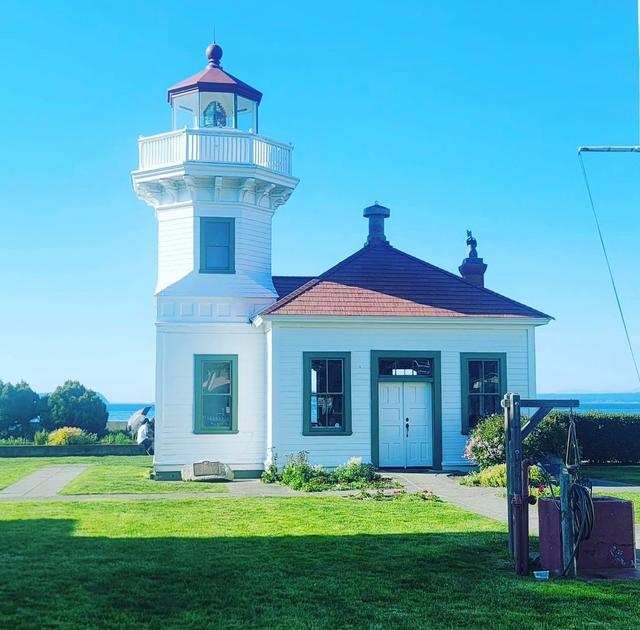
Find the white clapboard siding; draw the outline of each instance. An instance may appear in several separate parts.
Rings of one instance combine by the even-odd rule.
[[[224,209],[199,209],[190,205],[177,209],[158,211],[158,277],[156,295],[225,296],[235,300],[254,296],[260,303],[275,297],[271,273],[271,215],[255,209],[240,208]],[[200,216],[235,217],[235,274],[199,274],[200,254]]]
[[[255,470],[262,468],[266,455],[266,346],[264,333],[248,325],[234,324],[217,324],[188,328],[164,326],[157,332],[157,389],[158,395],[156,424],[155,464],[158,470],[177,470],[184,464],[202,460],[221,461],[237,469]],[[238,433],[226,435],[193,434],[194,396],[194,358],[195,354],[238,354]]]
[[[179,281],[193,270],[193,260],[194,224],[192,216],[187,212],[171,212],[158,213],[158,270],[156,292],[157,293]]]
[[[388,324],[390,325],[354,324],[312,325],[274,322],[272,335],[273,427],[273,447],[282,461],[290,454],[308,450],[311,462],[335,467],[354,455],[371,461],[371,441],[370,350],[441,351],[441,374],[443,467],[469,465],[462,455],[467,437],[461,434],[461,393],[460,352],[507,352],[507,377],[509,390],[528,396],[536,394],[532,390],[535,379],[529,354],[533,347],[529,337],[533,335],[533,327],[507,325],[485,326]],[[305,351],[351,351],[352,436],[302,436],[303,408],[303,355]]]

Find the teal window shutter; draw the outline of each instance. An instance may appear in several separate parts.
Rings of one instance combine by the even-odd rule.
[[[203,217],[200,220],[200,273],[235,273],[235,218]]]

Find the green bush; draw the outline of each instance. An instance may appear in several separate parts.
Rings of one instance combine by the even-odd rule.
[[[40,416],[45,428],[52,430],[64,427],[76,427],[82,429],[88,433],[103,435],[105,432],[108,414],[105,404],[96,392],[86,388],[77,381],[66,381],[63,385],[57,388],[47,399],[48,411]]]
[[[328,481],[327,475],[321,467],[311,465],[308,460],[308,452],[302,451],[295,455],[289,456],[287,462],[282,471],[281,478],[282,483],[296,490],[309,491],[315,491],[316,487],[320,482],[326,484]]]
[[[22,437],[15,437],[11,436],[9,437],[0,438],[0,446],[19,446],[28,445],[32,443],[26,438]]]
[[[585,463],[602,464],[607,463],[640,464],[640,414],[612,414],[596,412],[574,413],[577,436],[581,454],[581,460]],[[499,415],[493,415],[481,421],[471,432],[465,450],[465,458],[482,468],[505,462],[504,437],[504,418]],[[564,459],[570,413],[557,411],[550,413],[523,442],[523,457],[537,459],[547,454],[555,455]]]
[[[77,427],[62,427],[50,433],[48,437],[48,445],[53,446],[57,446],[79,444],[88,444],[97,442],[97,436],[94,434],[90,434],[86,433],[81,429]]]
[[[121,430],[115,431],[110,431],[100,438],[98,441],[101,444],[118,445],[122,445],[135,444],[137,440],[131,435],[125,431]]]
[[[36,445],[45,445],[48,443],[48,439],[49,435],[47,431],[38,431],[34,433],[33,443]]]
[[[360,458],[352,458],[346,464],[339,466],[331,472],[327,472],[320,466],[311,465],[308,460],[308,453],[303,451],[294,456],[289,456],[288,460],[281,473],[278,473],[275,457],[262,476],[263,482],[268,483],[280,482],[296,490],[307,492],[312,492],[335,489],[357,489],[398,487],[397,483],[389,479],[385,479],[378,474],[372,464],[362,462]]]
[[[31,438],[37,426],[30,421],[38,416],[38,412],[40,397],[23,381],[14,384],[0,382],[0,437],[19,436]]]
[[[277,462],[277,456],[273,453],[270,460],[262,474],[261,477],[262,482],[268,484],[272,484],[280,481],[280,475],[278,471]]]
[[[482,469],[499,464],[505,463],[505,446],[504,419],[502,415],[494,414],[482,420],[471,432],[465,448],[465,458]],[[547,417],[539,425],[523,442],[523,457],[537,459],[548,453],[564,457],[567,435],[567,422],[562,418],[558,418],[555,414]],[[528,420],[524,417],[523,424]]]
[[[352,458],[346,464],[336,467],[330,474],[330,478],[334,483],[343,484],[363,482],[371,482],[379,480],[382,477],[375,471],[375,467],[370,463],[363,463],[361,458]]]
[[[487,467],[478,472],[474,472],[460,478],[460,484],[470,486],[495,487],[506,487],[507,476],[506,473],[506,464],[499,464]],[[529,485],[535,487],[546,484],[546,478],[543,472],[537,466],[529,467]]]
[[[576,425],[576,432],[581,452],[582,461],[596,464],[614,463],[629,464],[640,464],[640,414],[612,414],[595,412],[575,413]],[[551,416],[566,427],[569,421],[569,414],[565,412],[554,412]]]

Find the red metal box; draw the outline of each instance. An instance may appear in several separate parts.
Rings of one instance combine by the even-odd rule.
[[[632,502],[612,497],[594,496],[594,525],[590,538],[581,544],[577,560],[577,569],[635,568],[636,564],[636,553],[634,523],[634,510]],[[540,562],[543,569],[562,571],[562,550],[560,508],[559,500],[544,498],[538,501]]]

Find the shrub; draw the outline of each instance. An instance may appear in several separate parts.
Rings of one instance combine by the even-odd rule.
[[[263,483],[271,484],[279,481],[280,477],[277,466],[277,457],[275,453],[272,453],[271,459],[265,467],[265,469],[261,475],[261,479]]]
[[[30,421],[38,416],[38,410],[39,397],[26,382],[22,381],[14,385],[0,381],[0,435],[8,436],[10,433],[16,435],[30,438],[35,430],[34,424]]]
[[[314,466],[309,463],[307,452],[303,451],[294,456],[289,456],[287,463],[280,474],[278,474],[275,459],[267,468],[263,474],[263,481],[270,484],[278,480],[296,490],[307,492],[313,492],[334,489],[358,489],[399,487],[398,483],[390,479],[381,477],[375,470],[372,464],[362,463],[361,458],[352,458],[346,464],[339,466],[332,472],[327,472],[320,466]]]
[[[11,436],[9,437],[0,438],[0,446],[16,446],[29,445],[30,441],[27,438]]]
[[[310,491],[314,491],[318,481],[322,481],[326,484],[328,480],[327,475],[321,467],[311,465],[308,460],[308,453],[305,451],[300,451],[297,455],[288,457],[287,463],[283,469],[281,476],[282,483],[296,490]],[[309,483],[313,480],[316,480],[314,484]]]
[[[104,434],[108,417],[108,413],[105,404],[96,392],[86,388],[77,381],[66,381],[63,385],[57,388],[48,398],[48,412],[41,417],[46,429],[56,429],[62,427],[77,427],[89,433],[94,433],[100,435]]]
[[[482,420],[472,431],[466,444],[464,457],[482,469],[499,464],[505,463],[505,446],[504,419],[502,415],[494,414]],[[539,425],[523,442],[523,457],[537,459],[548,453],[564,457],[566,442],[568,419],[559,418],[555,414],[547,417]],[[524,417],[523,424],[528,420]]]
[[[45,431],[36,431],[34,435],[33,442],[36,445],[46,445],[48,442],[49,433]]]
[[[370,463],[363,463],[361,458],[351,458],[347,463],[338,467],[330,473],[330,479],[334,482],[340,484],[344,484],[362,482],[373,482],[381,479],[381,476],[375,471],[375,467]]]
[[[594,464],[614,463],[629,464],[640,463],[640,414],[611,414],[595,412],[575,413],[577,438],[580,446],[582,460]],[[553,417],[566,426],[569,421],[569,414],[565,412],[554,412]]]
[[[472,473],[460,478],[460,484],[470,486],[495,487],[506,487],[507,476],[506,473],[506,464],[497,464],[483,469],[479,472]],[[535,487],[546,484],[546,475],[536,466],[529,468],[529,485]]]
[[[629,464],[640,463],[640,414],[611,414],[598,412],[574,413],[577,436],[583,462],[596,464],[613,463]],[[465,449],[465,457],[481,468],[505,462],[503,416],[495,415],[482,420],[471,433]],[[548,453],[564,458],[570,413],[557,411],[549,414],[523,443],[523,456],[536,459]]]
[[[99,444],[121,445],[134,444],[136,443],[136,439],[125,431],[119,430],[117,431],[111,431],[107,433],[98,440]]]
[[[48,445],[55,446],[78,444],[86,444],[95,443],[98,437],[94,434],[88,434],[78,427],[62,427],[50,433],[48,437]]]

